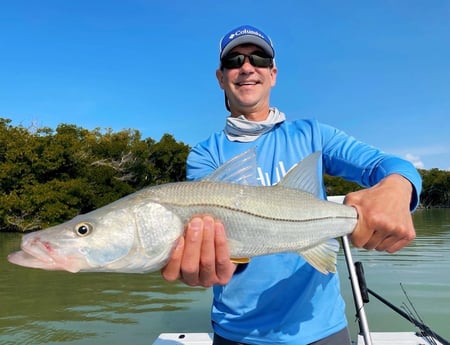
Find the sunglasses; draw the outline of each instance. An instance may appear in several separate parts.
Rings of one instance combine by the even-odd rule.
[[[234,69],[239,68],[245,63],[245,59],[248,58],[250,63],[252,66],[262,68],[273,67],[273,59],[261,52],[255,52],[249,55],[244,54],[236,52],[228,55],[221,59],[221,68]]]

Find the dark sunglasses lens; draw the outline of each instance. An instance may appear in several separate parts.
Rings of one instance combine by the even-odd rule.
[[[246,56],[248,55],[240,54],[233,55],[227,56],[222,59],[222,67],[227,69],[231,69],[240,68],[244,64]],[[262,56],[257,54],[252,54],[248,56],[250,62],[252,66],[264,68],[273,66],[273,62],[272,58],[266,56]]]
[[[240,55],[229,56],[222,59],[222,66],[225,68],[229,69],[240,68],[244,63],[245,59],[245,55],[239,54]]]
[[[251,54],[249,58],[252,65],[256,67],[264,67],[264,68],[272,66],[272,59],[269,57],[265,57],[254,54]]]

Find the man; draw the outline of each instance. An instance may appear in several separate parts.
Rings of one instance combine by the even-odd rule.
[[[313,120],[286,121],[283,113],[269,104],[270,92],[276,82],[277,70],[274,60],[275,52],[270,38],[257,28],[243,26],[230,31],[220,42],[220,68],[215,72],[220,86],[224,90],[226,106],[230,113],[224,130],[213,134],[193,148],[188,157],[187,179],[197,180],[207,175],[234,156],[252,147],[256,149],[261,185],[277,184],[285,171],[314,151],[322,151],[321,171],[353,181],[370,188],[346,195],[345,203],[354,206],[358,212],[358,223],[351,236],[352,243],[357,247],[394,253],[416,237],[410,211],[417,207],[421,186],[420,176],[409,162],[382,152],[351,137],[336,129]],[[215,335],[213,344],[350,344],[344,310],[345,306],[339,290],[339,279],[337,274],[324,275],[313,268],[296,254],[279,254],[253,258],[247,265],[236,265],[230,261],[224,225],[209,214],[191,219],[172,254],[171,259],[162,271],[164,278],[170,281],[178,279],[192,286],[214,286],[214,298],[212,312],[212,323]]]

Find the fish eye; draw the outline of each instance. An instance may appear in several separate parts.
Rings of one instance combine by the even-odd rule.
[[[90,234],[93,228],[91,224],[87,223],[80,223],[76,225],[74,229],[76,234],[81,237],[84,237]]]

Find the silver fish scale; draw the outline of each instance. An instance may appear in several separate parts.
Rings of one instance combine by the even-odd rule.
[[[309,193],[303,191],[277,186],[269,187],[240,185],[204,181],[170,184],[159,187],[152,187],[146,191],[146,197],[171,209],[186,223],[194,214],[210,214],[224,222],[230,247],[231,255],[235,257],[249,257],[278,252],[299,252],[332,238],[342,236],[351,232],[356,224],[356,211],[351,207],[320,200]]]

